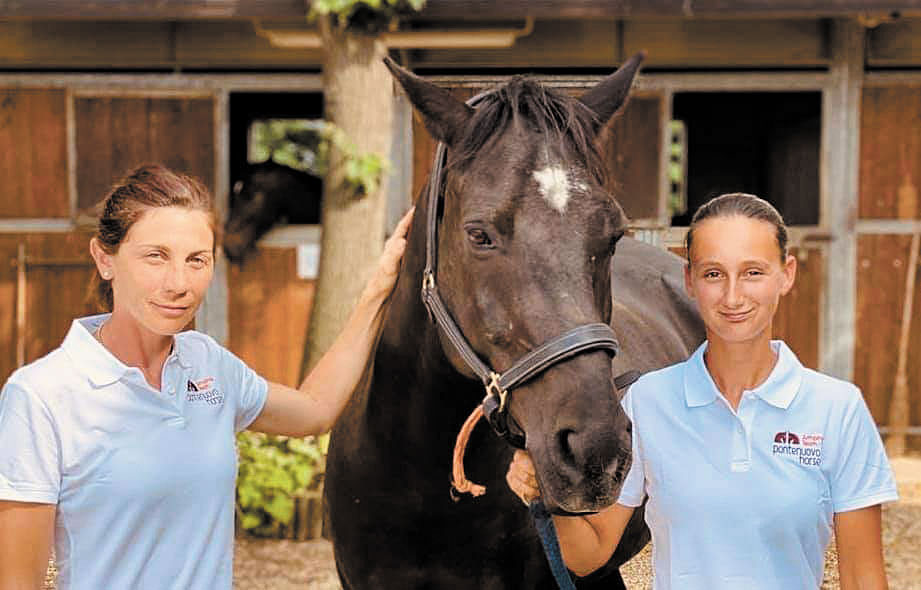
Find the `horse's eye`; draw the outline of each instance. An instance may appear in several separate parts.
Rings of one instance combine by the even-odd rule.
[[[489,248],[493,247],[493,243],[488,234],[485,230],[478,228],[470,228],[467,230],[468,238],[473,245],[479,248]]]

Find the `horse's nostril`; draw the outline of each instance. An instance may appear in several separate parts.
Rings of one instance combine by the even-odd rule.
[[[564,462],[571,464],[575,463],[575,456],[572,447],[572,438],[575,434],[575,431],[571,429],[561,429],[558,433],[558,439],[561,456]]]

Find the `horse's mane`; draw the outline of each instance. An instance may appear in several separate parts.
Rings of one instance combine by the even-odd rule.
[[[546,87],[534,79],[523,76],[517,76],[504,85],[483,96],[476,105],[475,111],[453,153],[453,165],[461,167],[470,162],[485,145],[500,137],[512,123],[518,121],[523,127],[569,142],[588,171],[603,185],[606,178],[605,168],[594,140],[595,129],[599,126],[597,116],[579,100]]]

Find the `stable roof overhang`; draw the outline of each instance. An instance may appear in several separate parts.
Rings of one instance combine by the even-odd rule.
[[[473,20],[479,21],[514,19],[529,17],[542,19],[565,18],[580,19],[606,17],[746,17],[750,18],[871,16],[886,17],[921,13],[921,0],[903,0],[897,2],[882,0],[467,0],[429,0],[418,18],[456,21]],[[169,20],[206,19],[298,18],[305,16],[311,0],[123,0],[0,0],[0,19],[146,19]]]

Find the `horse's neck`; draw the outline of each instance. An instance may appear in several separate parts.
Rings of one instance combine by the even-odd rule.
[[[371,420],[390,421],[417,420],[419,428],[407,429],[422,436],[424,430],[434,431],[450,427],[472,409],[464,407],[464,400],[471,398],[474,406],[478,395],[477,384],[461,376],[449,363],[442,350],[436,326],[431,320],[422,302],[420,293],[426,257],[426,223],[427,213],[423,195],[417,208],[404,257],[402,270],[393,294],[375,356],[373,375],[367,396],[365,412]]]

